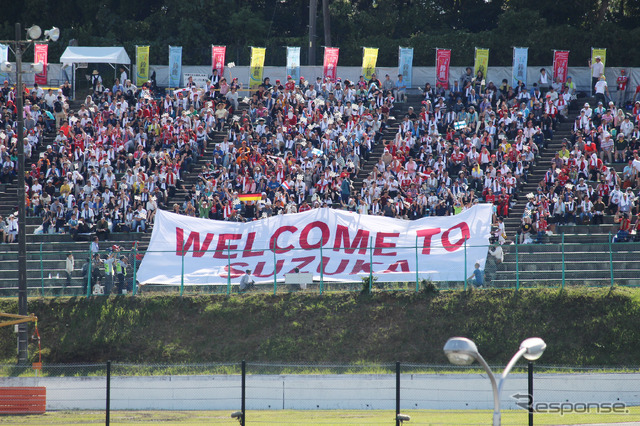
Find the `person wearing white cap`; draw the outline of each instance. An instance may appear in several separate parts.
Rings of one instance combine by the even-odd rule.
[[[595,87],[598,82],[600,77],[604,75],[604,65],[601,60],[601,56],[595,56],[595,63],[592,63],[589,59],[588,64],[591,69],[592,79],[592,92],[595,93]]]
[[[19,231],[18,222],[16,214],[11,214],[7,220],[6,231],[6,242],[11,243],[15,242],[17,235]]]

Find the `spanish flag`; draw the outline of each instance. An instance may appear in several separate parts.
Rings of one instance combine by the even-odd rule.
[[[244,202],[249,201],[256,201],[261,200],[262,196],[260,193],[256,193],[252,194],[239,194],[238,197],[239,200]]]

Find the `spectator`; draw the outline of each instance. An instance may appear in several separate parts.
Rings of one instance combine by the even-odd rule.
[[[593,63],[589,59],[588,64],[591,70],[592,82],[592,93],[596,93],[595,87],[598,82],[600,78],[604,76],[604,65],[601,60],[601,56],[595,56],[595,63]]]
[[[15,214],[10,214],[7,220],[6,229],[6,243],[12,243],[16,241],[17,237],[19,231],[18,220]]]
[[[476,287],[477,288],[484,288],[484,272],[480,269],[480,265],[479,263],[475,263],[474,270],[472,274],[468,279],[469,280],[473,279],[473,283]]]
[[[248,269],[244,272],[246,273],[241,277],[240,281],[239,290],[241,292],[249,291],[250,290],[255,289],[255,282],[251,277],[251,271],[252,270]]]
[[[66,279],[65,283],[66,287],[71,285],[71,281],[75,266],[75,262],[74,257],[72,253],[68,253],[65,263],[65,269]],[[63,290],[64,292],[64,288],[63,286]]]

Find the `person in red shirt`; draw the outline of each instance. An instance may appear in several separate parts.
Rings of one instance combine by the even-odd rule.
[[[505,189],[504,188],[502,192],[499,196],[497,202],[497,212],[498,216],[507,217],[509,216],[509,194],[507,194]]]
[[[617,106],[624,109],[625,102],[625,98],[626,88],[628,81],[628,77],[626,73],[625,69],[620,69],[620,75],[617,79]]]
[[[450,167],[449,174],[452,176],[457,176],[461,168],[463,162],[465,158],[465,154],[460,149],[458,146],[455,146],[453,151],[450,157]]]

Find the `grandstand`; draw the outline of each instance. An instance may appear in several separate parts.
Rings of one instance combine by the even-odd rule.
[[[499,217],[508,209],[508,217],[504,218],[504,233],[498,237],[503,240],[504,261],[490,271],[490,286],[512,287],[515,281],[524,286],[586,283],[596,285],[608,284],[614,275],[616,284],[640,285],[639,272],[633,261],[640,252],[637,244],[612,244],[611,239],[619,227],[612,214],[604,214],[602,225],[557,225],[553,233],[541,235],[537,244],[522,244],[520,233],[523,217],[527,211],[527,194],[536,192],[539,182],[544,180],[551,160],[562,147],[562,140],[571,138],[572,121],[557,123],[553,138],[540,146],[535,159],[529,163],[528,179],[511,188],[494,179],[505,198],[487,198],[487,193],[477,192],[478,200],[496,203]],[[432,109],[436,103],[432,93],[413,93],[408,94],[406,103],[395,103],[386,124],[372,140],[368,161],[361,155],[358,173],[352,173],[353,190],[350,195],[356,210],[359,204],[358,196],[367,201],[367,206],[372,209],[371,199],[381,196],[372,189],[372,180],[383,177],[389,193],[398,195],[389,198],[389,210],[379,212],[398,217],[415,218],[428,214],[444,214],[468,207],[476,200],[463,190],[459,198],[438,192],[439,205],[419,204],[418,188],[428,181],[430,167],[425,153],[420,150],[421,146],[434,145],[433,157],[438,157],[437,145],[428,138],[431,134],[427,117],[420,118],[419,113],[425,104]],[[90,255],[89,236],[80,237],[85,241],[74,241],[69,233],[57,234],[35,233],[42,223],[42,217],[34,215],[27,218],[28,287],[31,294],[54,295],[84,293],[83,265]],[[211,139],[194,161],[183,168],[178,187],[168,198],[164,209],[184,213],[188,201],[196,202],[199,191],[196,186],[213,175],[201,170],[214,156],[214,152],[237,122],[259,126],[257,103],[247,97],[233,113],[234,119],[227,120],[222,131],[213,131]],[[145,232],[111,230],[108,241],[99,243],[101,251],[112,246],[118,246],[129,255],[130,278],[134,258],[148,247],[152,223]],[[0,245],[1,276],[3,280],[2,295],[14,295],[17,288],[17,243]],[[1,185],[0,213],[4,218],[16,210],[18,185],[15,178],[12,183]],[[453,191],[465,182],[471,184],[471,170],[464,168],[460,184],[456,183],[456,176],[451,177],[436,171],[437,161],[431,166],[438,175],[438,184],[449,182],[445,187]],[[35,161],[57,141],[54,133],[42,133],[42,139],[30,158]],[[71,286],[66,286],[65,260],[69,252],[77,259]],[[425,132],[407,132],[404,122],[411,109],[410,121]],[[422,158],[415,174],[408,170],[408,157]],[[509,152],[503,152],[497,141],[491,148],[491,153],[507,160]],[[293,190],[288,194],[275,194],[274,207],[280,197],[286,202],[297,197]],[[82,110],[82,100],[69,101],[69,110],[75,112]],[[116,171],[116,182],[127,178],[126,166]],[[316,204],[307,191],[304,198],[314,207],[332,196],[327,195]],[[580,107],[574,103],[569,112],[569,118],[580,114]],[[387,165],[386,174],[377,165],[382,158]],[[399,182],[406,166],[408,176],[405,182]],[[620,175],[624,164],[612,164]],[[335,186],[337,178],[332,173],[329,186]],[[381,93],[380,100],[372,102],[372,106],[384,104]],[[322,187],[320,175],[312,185]],[[312,117],[303,113],[298,118],[304,117],[311,122]],[[450,142],[460,134],[452,131]],[[598,102],[592,98],[586,98],[593,106]],[[198,206],[194,206],[193,215],[198,215]],[[442,161],[451,160],[447,152]],[[594,255],[603,261],[593,262]],[[365,111],[360,103],[359,115]],[[350,200],[343,208],[350,209]],[[452,171],[461,169],[444,166]],[[333,170],[347,170],[347,166]],[[237,212],[245,212],[244,206]]]

